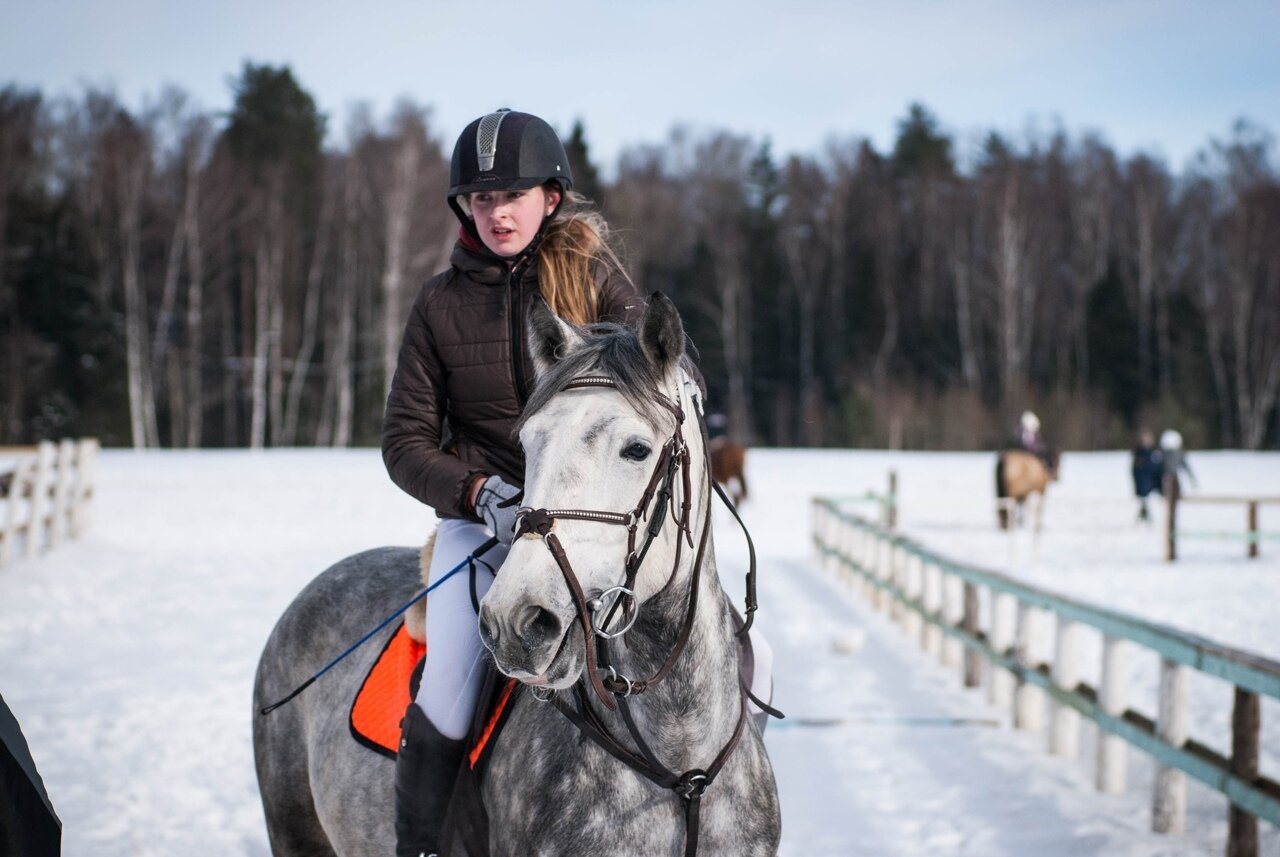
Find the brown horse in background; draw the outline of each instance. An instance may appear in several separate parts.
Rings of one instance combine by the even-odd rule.
[[[729,495],[735,506],[739,506],[749,496],[745,476],[746,447],[723,436],[709,441],[709,450],[712,476],[715,481],[722,486]]]
[[[1059,455],[1057,451],[1050,450],[1044,458],[1029,451],[1021,449],[1009,449],[999,454],[996,470],[997,513],[1000,528],[1006,530],[1010,528],[1010,505],[1014,510],[1014,525],[1021,525],[1023,517],[1024,505],[1030,495],[1037,494],[1035,531],[1040,530],[1045,494],[1049,482],[1058,481]]]

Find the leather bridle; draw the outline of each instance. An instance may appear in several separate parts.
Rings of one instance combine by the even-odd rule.
[[[710,466],[705,464],[701,476],[708,488],[707,502],[697,546],[684,622],[671,652],[652,677],[636,680],[619,674],[610,662],[609,642],[632,627],[640,610],[633,589],[642,563],[669,516],[678,528],[675,555],[667,586],[679,570],[685,543],[694,548],[691,525],[691,468],[689,451],[683,433],[685,414],[678,400],[659,395],[654,400],[672,413],[676,426],[660,452],[648,483],[636,507],[625,513],[592,510],[520,508],[517,513],[516,538],[541,538],[556,561],[574,601],[584,636],[586,679],[604,706],[619,712],[637,749],[633,750],[614,737],[589,704],[581,684],[576,685],[578,705],[572,706],[557,694],[535,695],[539,700],[550,701],[588,738],[625,764],[686,801],[686,855],[696,855],[700,798],[740,742],[745,727],[748,697],[755,699],[742,681],[739,718],[732,736],[706,769],[692,769],[680,775],[668,770],[657,758],[638,731],[627,700],[657,685],[670,674],[690,640],[697,609],[701,572],[711,527]],[[623,583],[588,599],[554,530],[556,520],[578,520],[628,527],[628,548]],[[618,386],[610,377],[585,375],[567,383],[565,390]],[[755,611],[754,548],[748,580],[747,615],[739,634],[744,641]],[[606,630],[626,598],[623,627],[614,631]],[[617,595],[608,606],[604,620],[596,624],[596,613],[606,609],[605,597],[615,591]],[[681,490],[678,510],[674,507],[672,493],[678,479]],[[647,519],[642,542],[640,525]],[[775,711],[757,700],[767,712]]]
[[[679,567],[685,540],[693,547],[690,525],[691,497],[689,454],[682,430],[685,415],[680,404],[659,396],[655,400],[673,413],[676,428],[661,449],[648,483],[634,509],[624,513],[575,509],[533,509],[526,507],[517,510],[516,537],[539,538],[546,544],[562,573],[574,601],[586,642],[586,677],[602,703],[611,710],[615,710],[614,694],[628,696],[640,693],[665,678],[687,645],[696,610],[697,592],[695,585],[677,643],[660,669],[647,680],[630,680],[608,666],[599,667],[593,642],[598,636],[607,650],[607,640],[622,636],[634,623],[638,610],[634,597],[634,586],[640,567],[670,514],[679,532],[671,578]],[[588,600],[555,531],[556,520],[580,520],[627,527],[628,539],[623,582]],[[593,387],[617,387],[608,377],[590,376],[571,380],[565,390]],[[618,631],[606,630],[621,604],[628,598],[626,625]],[[695,563],[695,583],[701,566],[709,528],[704,525]],[[604,607],[604,597],[616,591],[603,622],[596,623],[596,613]],[[682,480],[679,510],[672,507],[672,491],[677,478]],[[647,519],[641,543],[641,524]]]

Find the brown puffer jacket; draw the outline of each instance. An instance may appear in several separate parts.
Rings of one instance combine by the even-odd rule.
[[[382,440],[383,459],[393,481],[407,493],[435,509],[440,516],[476,519],[466,503],[466,493],[477,474],[496,474],[515,486],[523,485],[524,457],[513,431],[533,384],[533,368],[526,337],[527,312],[539,288],[536,261],[512,272],[498,260],[475,253],[459,242],[452,253],[450,269],[432,278],[423,287],[410,312],[387,402]],[[628,278],[618,270],[602,270],[598,278],[600,320],[636,324],[645,305]]]

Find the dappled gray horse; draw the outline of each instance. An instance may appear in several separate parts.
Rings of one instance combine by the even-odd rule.
[[[781,824],[775,781],[757,726],[746,714],[733,612],[718,579],[709,528],[711,491],[697,389],[682,368],[684,331],[670,301],[655,294],[637,331],[614,327],[581,335],[541,309],[532,316],[532,346],[540,377],[519,434],[528,458],[521,535],[481,605],[482,635],[500,670],[534,689],[515,695],[505,726],[492,744],[480,789],[490,817],[490,847],[493,855],[540,854],[769,855],[776,853]],[[353,741],[346,722],[352,698],[390,630],[341,663],[292,703],[262,718],[256,710],[300,681],[412,595],[419,585],[417,550],[384,547],[345,559],[313,580],[282,616],[262,655],[255,688],[255,755],[272,848],[276,855],[381,855],[393,852],[392,762]],[[648,537],[653,519],[667,522]],[[597,647],[606,632],[618,635]]]

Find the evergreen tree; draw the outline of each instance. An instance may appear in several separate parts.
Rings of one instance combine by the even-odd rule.
[[[574,180],[574,190],[591,200],[602,209],[605,203],[603,186],[600,179],[598,170],[590,158],[589,146],[586,140],[584,126],[581,120],[576,120],[565,146]]]
[[[285,167],[290,190],[295,192],[314,185],[320,162],[326,119],[318,110],[313,97],[300,86],[287,65],[277,68],[246,62],[238,80],[233,83],[235,101],[224,136],[230,154],[248,168],[255,184],[261,185],[273,169]]]
[[[921,174],[934,177],[952,176],[955,171],[951,138],[940,132],[936,117],[923,105],[917,102],[909,106],[908,115],[898,122],[898,134],[892,155],[895,171],[900,175],[912,175]]]
[[[248,368],[247,377],[238,382],[249,391],[248,444],[254,448],[283,441],[285,425],[285,388],[284,349],[297,327],[297,319],[286,329],[286,308],[306,300],[298,291],[303,281],[307,238],[315,234],[320,186],[321,147],[325,122],[312,97],[299,85],[288,68],[246,63],[235,88],[235,102],[223,140],[231,158],[240,168],[236,187],[242,209],[236,237],[239,303],[239,349]],[[354,356],[344,348],[343,365],[336,368],[343,380],[343,426],[350,426],[349,387]],[[349,323],[352,307],[344,303],[339,312]]]

